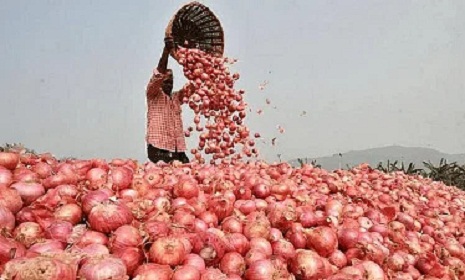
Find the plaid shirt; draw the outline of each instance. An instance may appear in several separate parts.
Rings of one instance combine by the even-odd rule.
[[[186,150],[186,146],[182,121],[181,117],[182,94],[182,90],[173,93],[171,97],[163,93],[161,86],[165,75],[159,72],[155,69],[153,72],[153,76],[147,86],[146,94],[147,100],[147,121],[146,142],[157,148],[167,150],[171,152],[183,152]]]

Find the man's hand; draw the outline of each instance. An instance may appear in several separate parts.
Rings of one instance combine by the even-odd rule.
[[[167,37],[164,39],[165,45],[165,50],[169,53],[171,53],[174,49],[174,42],[172,37]]]
[[[165,73],[167,69],[169,55],[174,53],[174,42],[172,37],[165,37],[164,42],[165,42],[165,46],[157,68],[161,73]]]

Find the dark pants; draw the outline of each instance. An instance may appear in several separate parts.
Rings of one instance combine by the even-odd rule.
[[[154,163],[156,163],[161,160],[162,161],[166,163],[170,163],[175,160],[177,160],[183,163],[189,163],[189,160],[185,152],[170,152],[166,150],[157,148],[149,144],[147,147],[148,159]]]

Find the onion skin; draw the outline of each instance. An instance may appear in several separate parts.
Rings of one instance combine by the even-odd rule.
[[[265,259],[263,260],[259,260],[251,264],[247,270],[245,272],[245,279],[250,280],[259,280],[272,279],[276,277],[276,270],[271,260]],[[275,279],[279,279],[281,278],[277,278]]]
[[[128,279],[126,267],[122,260],[118,258],[110,256],[106,256],[104,257],[96,257],[87,259],[80,269],[79,272],[79,277],[89,280],[112,279]]]
[[[90,230],[86,230],[78,240],[77,245],[82,248],[88,245],[93,244],[98,244],[107,245],[108,243],[108,237],[104,234],[100,232]]]
[[[242,276],[244,273],[246,268],[246,264],[244,259],[241,254],[240,254],[236,252],[229,252],[224,255],[220,262],[219,267],[222,272],[228,275],[237,275]]]
[[[95,244],[90,244],[82,248],[77,247],[73,247],[71,251],[73,252],[85,254],[88,257],[92,257],[109,255],[111,253],[110,252],[107,247],[101,244],[93,243]]]
[[[0,191],[1,195],[0,200],[0,207],[3,207],[8,209],[14,214],[15,214],[20,211],[23,206],[23,202],[17,190],[9,188],[4,188],[3,190],[0,186]],[[1,186],[1,181],[0,184]]]
[[[5,189],[7,188],[12,184],[13,180],[13,175],[11,171],[5,168],[0,166],[0,189]]]
[[[51,239],[57,240],[63,243],[68,243],[68,240],[71,235],[73,231],[73,226],[70,222],[66,221],[54,221],[50,226],[46,228],[45,233],[45,237]]]
[[[20,242],[28,248],[35,243],[40,239],[44,237],[44,233],[42,229],[39,224],[32,222],[26,222],[19,224],[15,229],[13,235],[14,235],[16,240]]]
[[[107,201],[110,197],[110,195],[106,192],[102,190],[97,190],[95,191],[91,191],[86,194],[82,197],[82,209],[84,213],[89,214],[93,207],[103,202]]]
[[[297,278],[302,279],[321,279],[330,275],[324,275],[324,264],[320,256],[314,252],[309,250],[304,250],[300,249],[296,251],[296,257],[292,260],[291,265],[291,271]]]
[[[129,169],[124,167],[118,167],[116,168],[111,170],[112,189],[116,191],[117,190],[123,190],[128,188],[131,186],[133,179],[133,174],[132,170]]]
[[[18,164],[20,160],[20,158],[19,154],[10,152],[0,152],[0,166],[2,166],[7,169],[11,170],[15,169]]]
[[[12,212],[8,209],[2,206],[0,206],[0,230],[8,232],[12,232],[15,227],[16,222],[15,221],[15,217]]]
[[[326,257],[330,255],[337,249],[338,245],[338,240],[336,232],[332,229],[328,227],[321,226],[309,231],[307,239],[307,246],[312,249],[316,251],[321,257]]]
[[[45,194],[45,189],[41,184],[37,183],[33,183],[17,182],[19,183],[15,183],[10,187],[17,190],[23,201],[25,206],[29,205],[36,200],[41,196]]]
[[[82,212],[81,207],[80,207],[76,204],[72,203],[74,204],[66,204],[60,207],[55,211],[54,215],[57,220],[70,222],[72,225],[76,225],[78,223],[82,220]]]
[[[171,280],[173,275],[173,271],[170,267],[169,265],[162,265],[158,264],[148,263],[149,264],[144,264],[138,267],[134,273],[135,278],[133,279],[138,280],[150,280],[154,279],[165,280]]]
[[[195,254],[188,254],[184,260],[183,263],[184,266],[188,265],[191,266],[195,267],[199,272],[203,272],[204,271],[206,267],[205,262],[199,255]]]
[[[7,279],[27,280],[28,279],[48,279],[52,280],[75,279],[78,268],[78,261],[66,255],[62,256],[58,255],[55,257],[46,257],[24,258],[16,259],[7,263],[5,267],[5,271],[3,275]]]
[[[207,268],[201,275],[201,280],[215,280],[219,279],[221,280],[226,279],[227,276],[220,271],[219,269],[213,268]]]
[[[139,232],[135,227],[128,225],[123,225],[114,231],[109,241],[110,248],[113,253],[118,251],[127,247],[139,247],[142,243],[142,238]]]
[[[121,204],[111,203],[107,202],[93,207],[88,216],[88,220],[92,229],[94,229],[103,233],[110,233],[118,228],[123,225],[130,224],[133,220],[132,214],[129,209],[125,206]]]
[[[126,267],[128,275],[133,275],[134,271],[141,265],[144,259],[144,253],[140,248],[132,247],[126,247],[124,248],[119,250],[114,253],[114,255],[122,260]]]
[[[177,265],[182,264],[186,256],[186,250],[183,242],[179,238],[169,237],[163,237],[158,239],[154,242],[150,248],[149,253],[149,258],[152,262],[164,265]]]
[[[28,251],[28,253],[38,254],[51,253],[59,253],[63,252],[65,248],[64,244],[56,240],[44,239],[46,240],[40,241],[42,242],[37,242],[30,247]]]
[[[196,269],[196,267],[188,265],[184,265],[176,269],[173,275],[172,280],[200,280],[201,276],[201,275],[200,271]]]
[[[0,235],[0,265],[4,264],[10,260],[11,259],[24,257],[26,254],[26,249],[24,245],[10,238],[5,238],[4,236]]]
[[[288,241],[284,239],[281,239],[271,244],[272,248],[272,253],[277,256],[285,260],[290,260],[296,257],[296,250],[292,244]]]

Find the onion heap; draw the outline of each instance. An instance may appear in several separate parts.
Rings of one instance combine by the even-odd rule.
[[[232,64],[234,60],[209,54],[197,49],[181,48],[178,50],[179,62],[183,67],[184,75],[189,81],[185,88],[183,99],[183,103],[187,104],[194,113],[194,124],[184,132],[188,138],[195,129],[199,134],[198,147],[191,150],[195,160],[205,163],[205,155],[211,155],[211,164],[220,161],[224,163],[234,162],[244,157],[258,156],[258,151],[249,129],[245,124],[247,104],[244,99],[245,90],[234,90],[234,82],[240,78],[238,73],[231,74],[226,64]],[[260,133],[254,133],[255,137],[260,137]],[[202,125],[201,115],[206,123]],[[236,149],[239,145],[243,146],[241,150]]]
[[[397,279],[465,279],[465,191],[418,176],[410,176],[400,172],[384,173],[364,164],[349,170],[336,170],[332,172],[308,165],[296,169],[286,163],[272,164],[259,161],[214,165],[197,162],[182,165],[142,164],[130,159],[115,159],[108,161],[100,159],[58,160],[49,154],[0,153],[0,274],[3,279],[157,279],[306,279],[368,279],[372,280]]]

